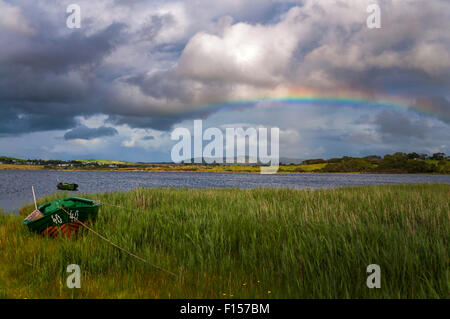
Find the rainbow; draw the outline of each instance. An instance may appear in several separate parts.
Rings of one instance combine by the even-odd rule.
[[[266,109],[318,105],[338,107],[371,108],[384,108],[405,111],[413,110],[424,115],[435,115],[432,108],[426,103],[418,103],[413,99],[396,96],[355,92],[342,92],[332,95],[322,95],[308,91],[303,91],[298,93],[294,92],[286,95],[264,96],[256,98],[240,99],[209,103],[195,106],[194,110],[199,112],[206,111],[216,111],[237,110],[249,108]]]

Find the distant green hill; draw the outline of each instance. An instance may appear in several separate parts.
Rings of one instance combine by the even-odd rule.
[[[93,159],[82,159],[80,160],[76,160],[80,162],[90,163],[94,163],[109,164],[129,164],[132,162],[120,161],[109,160]]]
[[[15,161],[13,160],[20,162],[26,162],[27,160],[25,159],[15,158],[3,156],[0,156],[0,161]]]

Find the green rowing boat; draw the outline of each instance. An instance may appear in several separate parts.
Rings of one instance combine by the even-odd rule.
[[[97,218],[99,208],[102,204],[88,199],[73,197],[68,197],[62,199],[49,202],[42,205],[25,219],[23,223],[32,231],[45,235],[46,234],[55,237],[61,233],[69,237],[73,233],[77,232],[80,226],[79,221],[83,222]]]
[[[74,191],[78,188],[78,184],[70,183],[63,183],[61,182],[57,184],[57,188],[61,190],[65,190]]]

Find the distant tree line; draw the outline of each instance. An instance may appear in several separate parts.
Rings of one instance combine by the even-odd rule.
[[[360,158],[345,156],[341,158],[334,158],[327,160],[320,159],[306,160],[302,164],[327,164],[319,171],[326,172],[348,172],[399,173],[450,173],[450,162],[445,153],[435,153],[429,157],[427,154],[407,153],[398,152],[393,154],[388,154],[383,157],[373,155]]]

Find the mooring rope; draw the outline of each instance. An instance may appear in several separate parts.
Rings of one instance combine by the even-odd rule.
[[[76,218],[72,218],[74,219],[81,225],[93,233],[100,238],[109,243],[113,246],[121,250],[131,256],[143,262],[148,264],[157,269],[163,271],[172,275],[176,277],[180,277],[178,275],[170,271],[152,263],[148,261],[143,258],[138,256],[127,250],[119,246],[97,232]],[[70,215],[62,205],[61,208],[69,217],[71,217],[71,213]]]

